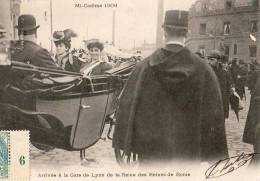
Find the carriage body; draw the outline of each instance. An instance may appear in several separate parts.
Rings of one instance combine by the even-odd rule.
[[[44,145],[69,150],[80,150],[85,149],[93,145],[101,138],[107,117],[115,111],[116,105],[116,99],[122,88],[124,83],[134,66],[134,62],[111,70],[106,75],[92,76],[85,76],[75,73],[63,71],[51,70],[15,62],[8,66],[0,66],[1,72],[5,69],[8,80],[1,87],[1,101],[0,99],[1,108],[0,129],[25,129],[30,131],[30,139],[34,145]],[[28,81],[21,80],[20,73],[31,75],[40,74],[45,76],[30,77]],[[27,81],[31,82],[29,86],[20,85]]]

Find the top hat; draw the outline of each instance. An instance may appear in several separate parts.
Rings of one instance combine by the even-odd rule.
[[[1,23],[0,25],[0,33],[6,33],[7,32],[3,25]]]
[[[20,30],[25,31],[33,30],[36,29],[40,27],[40,25],[36,25],[36,20],[34,16],[33,15],[25,14],[27,15],[23,15],[19,16],[18,21],[18,25],[16,26],[14,26]]]
[[[168,10],[167,12],[166,10],[164,24],[161,26],[164,28],[170,28],[181,29],[188,30],[188,11],[174,10]]]
[[[76,37],[77,37],[77,35],[73,30],[69,29],[65,29],[64,31],[55,31],[53,34],[52,40],[55,42],[64,41],[71,41],[71,38]]]

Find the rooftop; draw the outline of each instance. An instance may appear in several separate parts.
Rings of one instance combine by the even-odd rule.
[[[190,17],[203,16],[210,16],[232,14],[244,13],[248,13],[252,12],[253,13],[257,11],[260,11],[260,7],[256,4],[258,4],[257,0],[242,0],[244,1],[238,0],[199,0],[194,3],[190,9]],[[230,7],[225,3],[231,2]]]

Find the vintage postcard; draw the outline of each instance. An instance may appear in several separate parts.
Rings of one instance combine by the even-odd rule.
[[[260,181],[260,39],[260,0],[92,0],[0,0],[0,180],[56,181],[102,180],[166,180],[174,181],[215,180]]]

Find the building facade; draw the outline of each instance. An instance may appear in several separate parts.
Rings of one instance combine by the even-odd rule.
[[[15,25],[17,25],[17,21],[20,14],[20,8],[21,0],[0,0],[0,23],[4,26],[8,33],[8,36],[13,39],[17,39],[17,30],[15,29]]]
[[[191,30],[190,37],[187,43],[189,48],[196,52],[199,51],[205,54],[212,49],[218,49],[228,56],[230,61],[234,58],[241,59],[248,61],[255,59],[260,63],[260,45],[258,45],[260,41],[260,13],[259,0],[199,0],[190,8],[189,29]]]

